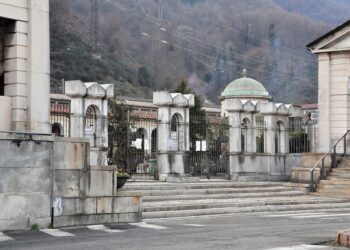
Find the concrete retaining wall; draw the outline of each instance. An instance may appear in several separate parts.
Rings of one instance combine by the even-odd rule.
[[[36,137],[32,140],[27,136],[17,136],[0,134],[0,215],[0,231],[20,229],[29,229],[31,225],[36,223],[42,227],[47,227],[50,222],[50,210],[51,184],[50,180],[51,173],[50,168],[51,164],[50,159],[53,151],[52,137]]]
[[[278,155],[260,154],[240,153],[236,154],[232,153],[230,156],[230,167],[231,179],[235,181],[283,181],[290,180],[291,174],[291,170],[294,166],[298,166],[301,162],[301,154],[284,154]]]
[[[116,192],[116,169],[112,167],[89,167],[89,144],[85,139],[63,138],[58,138],[54,147],[53,136],[36,136],[0,134],[0,231],[29,229],[34,224],[38,224],[42,228],[49,226],[51,219],[51,202],[52,196],[55,209],[54,226],[61,226],[117,222],[136,222],[141,220],[141,199],[138,194],[130,193],[124,194]]]
[[[84,167],[83,161],[74,168],[65,168],[57,169],[55,177],[57,185],[57,189],[55,189],[55,212],[54,227],[81,225],[126,222],[136,222],[141,221],[141,198],[139,194],[135,193],[129,193],[117,192],[117,167],[112,167],[96,166]],[[79,169],[78,165],[82,166]]]

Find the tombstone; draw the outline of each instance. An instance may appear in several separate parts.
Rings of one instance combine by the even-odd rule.
[[[174,182],[189,181],[197,180],[199,178],[190,178],[188,174],[185,173],[189,166],[190,135],[189,126],[190,119],[189,114],[189,109],[194,106],[194,95],[192,94],[184,95],[180,93],[170,93],[165,91],[153,93],[153,102],[158,108],[157,142],[158,146],[158,152],[157,161],[159,177],[160,181]]]

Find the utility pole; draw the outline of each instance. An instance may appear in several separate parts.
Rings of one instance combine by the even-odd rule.
[[[159,12],[158,16],[159,20],[162,20],[163,18],[163,0],[159,0]]]
[[[89,44],[92,51],[94,53],[98,54],[99,52],[99,45],[100,47],[99,40],[99,0],[90,0],[91,2],[90,24],[89,29]]]

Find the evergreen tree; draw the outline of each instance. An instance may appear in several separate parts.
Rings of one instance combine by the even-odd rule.
[[[183,79],[175,90],[176,93],[189,94],[194,94],[195,104],[193,105],[195,106],[190,108],[190,122],[201,121],[205,121],[205,119],[206,115],[204,110],[203,109],[203,104],[201,98],[190,88],[189,88],[187,80]]]
[[[128,117],[130,110],[128,106],[124,104],[123,100],[121,100],[114,96],[113,100],[109,100],[109,110],[110,110],[108,119],[109,153],[109,157],[112,161],[112,164],[116,164],[120,169],[127,170],[127,158],[128,142],[127,138],[129,122]]]

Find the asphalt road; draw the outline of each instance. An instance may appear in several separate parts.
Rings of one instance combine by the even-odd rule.
[[[336,230],[350,228],[350,212],[316,212],[309,211],[303,213],[297,212],[290,214],[283,213],[244,215],[236,215],[194,218],[188,218],[161,220],[154,220],[139,224],[111,225],[74,228],[64,228],[59,230],[20,232],[5,232],[0,235],[0,249],[31,249],[40,250],[44,249],[57,250],[67,249],[78,250],[92,250],[123,249],[132,250],[136,249],[149,250],[159,250],[234,249],[247,249],[251,250],[262,249],[291,249],[295,250],[308,249],[341,249],[341,248],[313,245],[322,242],[330,241],[335,239]]]

